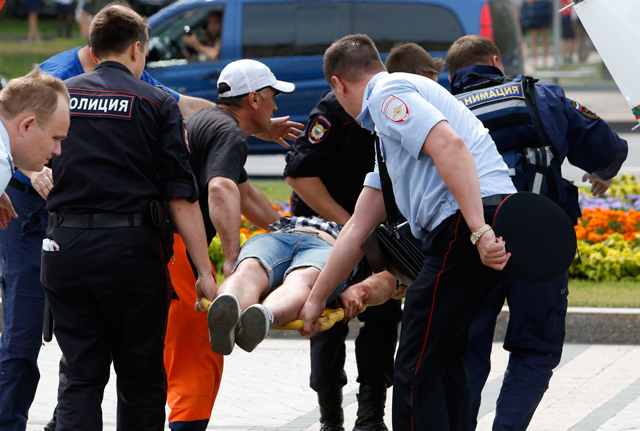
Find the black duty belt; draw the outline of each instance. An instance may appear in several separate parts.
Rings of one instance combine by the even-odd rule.
[[[64,213],[50,212],[48,222],[49,228],[57,227],[83,229],[112,228],[120,228],[131,227],[148,226],[152,225],[150,214],[136,213],[125,213],[121,214],[113,213],[84,214]]]
[[[18,180],[18,179],[12,177],[9,182],[9,186],[10,186],[19,190],[22,192],[32,195],[40,197],[39,193],[31,186]]]
[[[482,198],[483,207],[484,206],[497,206],[501,204],[503,200],[507,198],[510,195],[506,194],[497,194],[499,195],[494,195]]]

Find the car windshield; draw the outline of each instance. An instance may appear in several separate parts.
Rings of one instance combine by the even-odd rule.
[[[202,39],[202,34],[210,15],[215,12],[223,13],[222,7],[218,6],[214,8],[208,7],[202,7],[191,9],[181,12],[162,22],[152,31],[149,42],[149,55],[148,62],[167,61],[177,64],[186,63],[188,57],[190,60],[197,59],[197,55],[191,59],[189,49],[185,44],[183,38],[186,35],[196,34],[199,39]]]

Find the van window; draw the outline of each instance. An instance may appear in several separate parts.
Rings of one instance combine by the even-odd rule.
[[[373,39],[380,52],[388,52],[396,43],[410,41],[417,43],[429,51],[444,51],[458,38],[464,35],[461,24],[450,10],[442,6],[414,3],[348,2],[324,2],[304,1],[289,3],[252,3],[243,5],[243,58],[253,58],[287,56],[322,55],[332,42],[346,35],[356,33],[365,33]]]
[[[164,62],[160,64],[153,64],[150,66],[183,64],[189,61],[205,61],[209,59],[205,57],[199,58],[198,53],[191,50],[186,45],[184,39],[185,35],[193,35],[201,41],[204,41],[204,33],[211,15],[215,13],[219,13],[223,15],[224,10],[220,4],[213,7],[203,7],[191,9],[179,13],[164,21],[153,30],[149,40],[149,56],[146,63]]]
[[[353,4],[352,16],[353,26],[350,33],[363,33],[368,35],[375,43],[380,52],[389,52],[397,42],[414,42],[428,51],[446,51],[455,40],[465,35],[460,23],[453,13],[447,8],[440,6],[415,3],[358,3]]]

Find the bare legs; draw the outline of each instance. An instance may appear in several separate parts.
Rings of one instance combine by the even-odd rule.
[[[211,346],[214,352],[224,355],[231,354],[235,344],[247,352],[253,351],[266,336],[270,328],[277,328],[298,318],[301,309],[308,297],[320,271],[313,267],[304,267],[293,270],[285,279],[282,285],[270,293],[260,306],[260,299],[268,289],[269,282],[267,273],[257,259],[247,258],[240,263],[233,274],[220,286],[217,297],[212,303],[208,313],[208,322]],[[345,312],[345,321],[356,317],[362,309],[363,303],[374,305],[382,304],[392,296],[396,289],[396,280],[389,274],[385,272],[371,276],[362,282],[349,287],[339,297]]]
[[[537,64],[537,57],[538,35],[538,31],[540,31],[542,38],[543,46],[543,50],[542,67],[546,68],[547,64],[547,60],[549,52],[548,29],[544,28],[540,29],[531,29],[531,36],[532,40],[531,44],[532,58],[534,66],[538,65]]]
[[[90,24],[90,13],[88,12],[83,10],[80,15],[79,21],[78,21],[80,28],[81,38],[83,39],[87,39],[88,37],[89,28]]]
[[[242,312],[251,305],[258,303],[261,294],[267,291],[268,287],[268,277],[266,272],[262,266],[256,259],[250,258],[244,260],[239,264],[234,273],[227,278],[218,290],[218,296],[222,293],[232,293],[238,298]]]
[[[66,23],[66,38],[71,38],[72,27],[73,25],[74,19],[73,15],[57,15],[57,32],[58,38],[63,38],[63,29]]]
[[[29,12],[28,15],[29,26],[29,30],[27,40],[30,41],[34,41],[39,42],[41,39],[38,29],[37,22],[38,24],[38,12]]]
[[[263,305],[270,309],[274,318],[273,327],[277,327],[297,318],[298,314],[319,274],[319,270],[312,267],[297,268],[289,274],[282,285],[271,293],[264,301]],[[260,297],[268,288],[268,275],[262,266],[256,259],[248,258],[241,262],[234,273],[220,286],[219,293],[233,293],[239,299],[241,310],[245,310],[251,305],[259,303]]]

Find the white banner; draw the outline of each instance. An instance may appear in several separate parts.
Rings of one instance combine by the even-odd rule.
[[[584,0],[580,1],[574,0],[577,4],[573,7],[620,90],[631,108],[636,119],[640,122],[640,45],[639,41],[640,29],[640,0]]]

